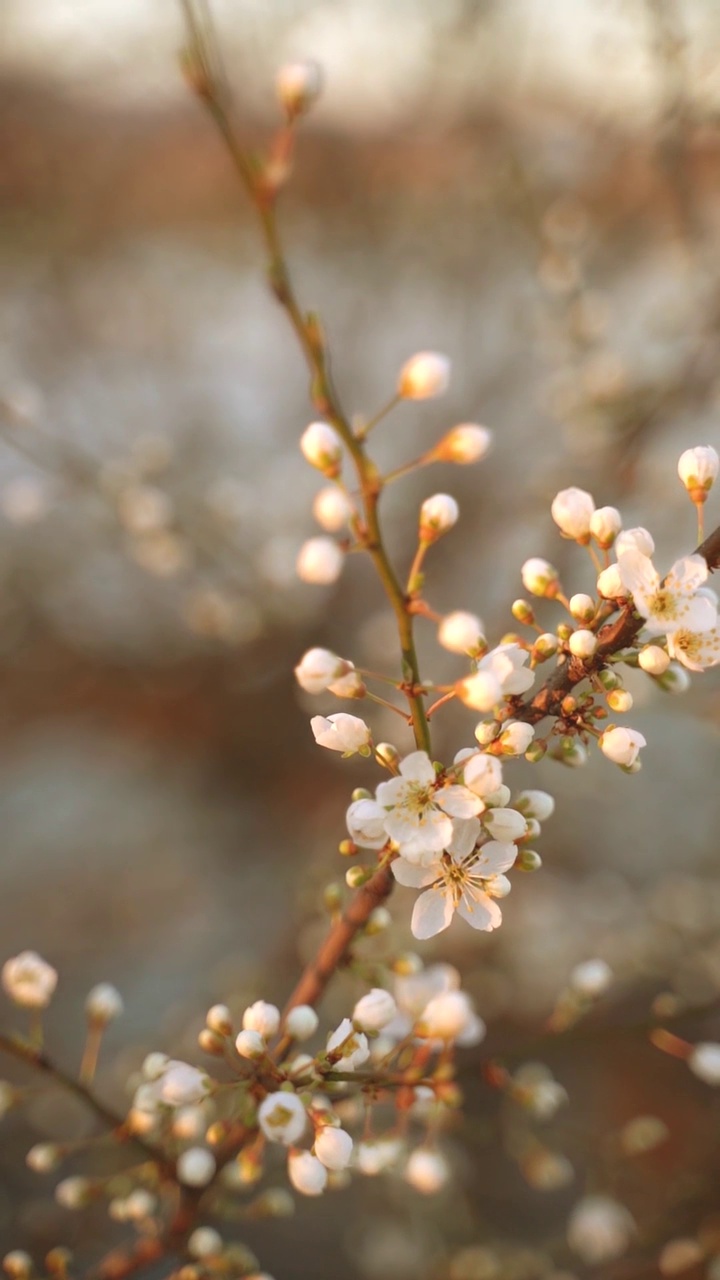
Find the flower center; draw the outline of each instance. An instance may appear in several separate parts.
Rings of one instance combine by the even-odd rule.
[[[650,600],[650,609],[652,616],[662,619],[672,620],[679,616],[678,605],[677,599],[671,592],[666,589],[659,589]]]

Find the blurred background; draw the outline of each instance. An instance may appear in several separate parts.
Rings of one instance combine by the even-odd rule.
[[[323,928],[323,886],[345,873],[336,853],[349,788],[376,782],[371,766],[328,759],[313,746],[307,715],[336,708],[298,695],[291,667],[312,643],[393,673],[393,625],[369,569],[353,557],[336,588],[302,586],[293,569],[319,482],[300,457],[296,440],[311,416],[303,366],[283,316],[266,291],[258,232],[219,142],[177,68],[183,28],[173,0],[3,0],[0,22],[0,851],[2,956],[32,946],[59,968],[62,980],[49,1019],[49,1046],[70,1067],[81,1052],[83,993],[101,979],[121,987],[128,1013],[110,1033],[101,1089],[120,1104],[124,1081],[150,1048],[196,1059],[195,1039],[210,1002],[284,997]],[[388,469],[421,452],[458,421],[479,421],[495,430],[494,451],[480,467],[420,472],[385,495],[384,511],[392,553],[409,562],[418,502],[440,488],[460,498],[462,522],[429,562],[428,595],[435,608],[478,611],[494,643],[511,625],[509,605],[520,592],[519,566],[529,555],[549,555],[572,591],[591,587],[582,553],[558,538],[547,512],[557,489],[576,483],[655,534],[661,566],[695,545],[694,513],[674,470],[683,447],[720,443],[720,7],[698,0],[404,0],[392,6],[369,0],[218,0],[214,10],[241,128],[258,145],[277,121],[272,78],[284,59],[309,56],[323,63],[328,87],[305,127],[281,218],[301,297],[326,321],[340,393],[349,411],[369,414],[390,396],[400,363],[418,348],[445,351],[453,360],[452,390],[442,402],[401,406],[376,434],[378,458]],[[277,1280],[539,1277],[591,1274],[561,1259],[566,1218],[581,1193],[600,1189],[621,1198],[638,1222],[640,1259],[617,1274],[655,1276],[658,1239],[700,1232],[706,1253],[720,1248],[711,1189],[718,1170],[718,1106],[710,1090],[647,1042],[652,1004],[688,1040],[720,1039],[720,869],[717,858],[720,685],[711,672],[679,700],[638,679],[630,723],[648,736],[644,773],[630,779],[596,758],[580,773],[545,762],[510,779],[554,792],[560,805],[543,841],[541,874],[516,878],[500,932],[478,937],[459,924],[422,954],[457,963],[490,1029],[486,1047],[466,1056],[467,1113],[448,1138],[457,1186],[430,1203],[384,1179],[302,1207],[295,1221],[242,1232]],[[44,1183],[16,1164],[31,1142],[78,1133],[90,1122],[53,1091],[6,1120],[0,1155],[0,1242],[38,1252],[62,1241],[97,1257],[108,1225],[57,1209]],[[545,1127],[509,1111],[482,1077],[483,1059],[548,1062],[572,1101]],[[610,1000],[576,1030],[553,1040],[545,1023],[574,963],[603,956],[617,975]],[[637,1115],[661,1119],[668,1135],[650,1153],[628,1156],[618,1135]],[[420,632],[421,670],[437,678],[462,674],[462,663],[437,649],[431,625]],[[471,739],[473,716],[454,712],[438,722],[437,751],[451,753]],[[324,1004],[328,1023],[345,1013],[354,989],[341,981]],[[409,896],[399,897],[391,943],[409,945]],[[549,1175],[537,1150],[567,1156],[573,1168]],[[398,739],[396,725],[369,713],[376,736]]]

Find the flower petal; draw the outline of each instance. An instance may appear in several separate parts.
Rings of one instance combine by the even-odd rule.
[[[423,751],[416,751],[405,758],[400,765],[400,773],[404,779],[424,784],[433,783],[436,779],[436,773],[427,753]]]
[[[496,902],[480,891],[475,891],[471,897],[470,892],[466,892],[457,907],[458,913],[472,928],[482,931],[491,931],[499,927],[502,921],[502,913]]]
[[[417,865],[409,862],[401,856],[392,862],[391,869],[396,881],[403,886],[415,888],[425,887],[435,882],[440,876],[440,865],[435,862],[427,866]]]
[[[420,895],[415,904],[411,921],[411,930],[415,938],[422,940],[428,939],[447,928],[451,922],[453,914],[453,903],[450,895],[440,889],[430,888]]]
[[[447,847],[447,851],[456,859],[462,859],[471,853],[474,848],[481,829],[481,822],[475,817],[466,820],[456,819],[453,823],[453,836]]]
[[[435,803],[446,813],[457,819],[469,819],[483,810],[484,806],[483,801],[466,787],[459,785],[451,785],[438,790],[435,795]]]
[[[473,871],[484,878],[488,878],[503,873],[512,867],[517,857],[517,849],[514,844],[491,840],[482,846],[478,861],[473,866]]]

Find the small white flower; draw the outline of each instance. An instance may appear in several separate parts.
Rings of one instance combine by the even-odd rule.
[[[319,1159],[308,1151],[294,1151],[289,1153],[288,1162],[288,1177],[293,1187],[301,1194],[309,1196],[316,1196],[322,1194],[327,1184],[328,1176],[326,1167]]]
[[[313,516],[325,531],[334,533],[338,532],[347,525],[354,512],[352,502],[342,489],[333,484],[320,490],[313,499],[312,510]]]
[[[603,549],[609,549],[615,541],[622,528],[622,518],[619,511],[615,507],[607,506],[595,510],[590,519],[589,528],[591,534]]]
[[[363,1031],[379,1031],[389,1023],[397,1015],[397,1007],[393,996],[387,991],[381,988],[373,988],[355,1004],[352,1016],[352,1022],[359,1029]]]
[[[717,609],[713,601],[696,593],[708,578],[708,566],[702,556],[696,555],[684,557],[675,563],[663,582],[649,558],[636,551],[626,551],[619,556],[618,562],[623,583],[632,596],[636,608],[645,620],[645,629],[656,634],[668,634],[679,628],[699,632],[708,630],[717,624]]]
[[[544,822],[551,817],[555,809],[555,802],[553,797],[543,790],[523,790],[517,797],[514,805],[528,818],[533,818],[539,822]]]
[[[278,1008],[273,1004],[260,1000],[245,1009],[242,1018],[243,1029],[256,1031],[266,1040],[277,1034],[280,1023],[280,1013]]]
[[[424,542],[432,542],[449,530],[456,524],[459,517],[459,507],[457,502],[450,494],[438,493],[428,498],[423,502],[420,510],[419,531],[420,540]]]
[[[350,755],[369,750],[371,739],[370,729],[362,719],[345,713],[337,713],[328,717],[316,716],[311,719],[311,727],[316,743],[331,750]]]
[[[573,1252],[579,1255],[587,1265],[596,1265],[614,1260],[623,1254],[629,1245],[635,1230],[633,1219],[627,1209],[609,1197],[601,1195],[592,1195],[585,1197],[576,1204],[570,1216],[567,1231],[568,1244]]]
[[[319,1024],[318,1015],[310,1005],[298,1005],[291,1010],[285,1019],[284,1030],[295,1039],[301,1041],[307,1040],[313,1036]]]
[[[576,657],[582,660],[587,660],[593,656],[597,648],[597,637],[592,631],[585,629],[579,629],[573,632],[568,641],[568,647],[571,653]]]
[[[268,1140],[286,1145],[293,1145],[304,1133],[307,1122],[306,1110],[300,1098],[296,1094],[282,1090],[267,1094],[258,1108],[258,1124]]]
[[[720,1044],[712,1042],[698,1042],[687,1059],[690,1070],[700,1079],[709,1085],[716,1086],[720,1085]]]
[[[400,765],[400,776],[380,784],[376,791],[376,803],[386,811],[384,823],[385,832],[397,844],[402,857],[416,863],[428,863],[439,852],[448,846],[453,837],[453,819],[467,819],[480,812],[483,806],[481,801],[465,786],[454,785],[440,786],[433,766],[426,752],[417,751],[405,758]]]
[[[438,460],[452,462],[458,464],[469,464],[480,460],[487,454],[492,442],[492,432],[487,428],[478,424],[462,423],[451,429],[432,451],[433,457]]]
[[[502,699],[502,688],[499,680],[493,672],[488,670],[480,670],[458,682],[455,687],[458,697],[463,704],[474,710],[481,712],[490,711],[499,704]]]
[[[480,931],[492,931],[502,923],[502,914],[494,898],[506,896],[510,886],[504,874],[514,863],[518,851],[513,844],[490,841],[476,851],[474,847],[480,825],[476,819],[463,824],[461,833],[451,846],[451,850],[429,866],[415,866],[399,858],[391,864],[396,881],[405,886],[424,889],[416,901],[411,920],[411,929],[414,937],[425,940],[449,927],[455,911],[472,927]]]
[[[613,600],[628,596],[628,592],[624,584],[618,564],[612,564],[600,572],[597,579],[597,590],[601,597]]]
[[[341,548],[332,539],[325,537],[314,537],[306,541],[301,547],[296,560],[296,571],[299,578],[306,583],[321,585],[330,585],[338,579],[342,570],[344,558]]]
[[[97,1026],[105,1026],[123,1013],[124,1005],[121,995],[115,987],[107,983],[101,983],[92,988],[86,999],[85,1008],[87,1019]]]
[[[551,512],[553,519],[565,536],[576,540],[588,541],[590,533],[590,522],[595,511],[595,503],[591,495],[582,489],[572,487],[558,492],[551,505]]]
[[[465,611],[459,610],[451,613],[442,618],[438,630],[438,641],[447,651],[463,654],[472,653],[477,647],[483,636],[483,623],[476,615]]]
[[[397,388],[398,394],[401,398],[420,400],[439,397],[448,389],[450,374],[450,360],[440,353],[424,351],[416,354],[407,360],[400,370]]]
[[[33,951],[25,951],[6,961],[2,969],[2,985],[7,994],[14,1003],[22,1007],[38,1009],[45,1008],[49,1004],[57,985],[58,975],[56,970]]]
[[[613,979],[613,974],[609,965],[603,960],[599,958],[594,958],[580,963],[573,968],[570,975],[570,986],[579,993],[587,997],[596,998],[603,994],[609,987]]]
[[[366,1062],[370,1055],[367,1038],[363,1033],[355,1031],[350,1019],[345,1018],[328,1038],[327,1043],[327,1053],[342,1066],[342,1069],[351,1071]]]
[[[410,1155],[405,1168],[405,1179],[414,1189],[425,1195],[435,1194],[445,1185],[448,1180],[450,1172],[447,1162],[440,1153],[429,1147],[419,1147]]]
[[[182,1152],[177,1161],[176,1172],[178,1180],[184,1185],[195,1187],[206,1186],[213,1178],[216,1168],[216,1162],[212,1153],[203,1147],[195,1147]]]
[[[646,740],[642,734],[635,730],[623,727],[615,727],[604,731],[599,740],[599,745],[604,755],[613,762],[624,767],[631,767],[636,761],[640,751],[646,744]]]
[[[85,1207],[88,1203],[91,1190],[91,1183],[88,1178],[81,1176],[72,1176],[61,1181],[55,1188],[55,1199],[58,1204],[69,1210],[75,1210]]]
[[[505,721],[499,741],[504,755],[522,755],[528,748],[534,736],[535,729],[531,725],[518,721]]]
[[[449,990],[434,996],[425,1007],[418,1022],[416,1030],[419,1037],[455,1041],[478,1021],[471,999],[465,992],[457,990]]]
[[[223,1249],[223,1241],[221,1235],[215,1229],[208,1227],[199,1227],[192,1232],[187,1241],[187,1248],[192,1257],[200,1259],[219,1255]]]
[[[552,564],[546,560],[539,557],[531,557],[522,565],[521,576],[523,584],[530,593],[540,597],[555,596],[559,582],[558,572]]]
[[[329,477],[335,477],[339,472],[342,460],[342,445],[339,437],[333,428],[324,422],[313,422],[306,428],[300,439],[300,448],[306,461]]]
[[[465,705],[482,712],[492,710],[502,698],[498,696],[498,689],[501,696],[514,696],[525,692],[531,688],[535,680],[535,672],[526,666],[530,654],[519,645],[513,642],[498,646],[487,653],[478,663],[477,672],[455,685],[458,695]]]
[[[667,635],[668,657],[675,659],[691,671],[701,672],[720,663],[720,626],[715,626],[705,631],[694,631],[682,626]]]
[[[347,1167],[352,1156],[353,1148],[353,1141],[351,1135],[342,1129],[333,1127],[328,1125],[322,1128],[317,1135],[314,1144],[314,1154],[328,1170],[340,1170]]]
[[[61,1150],[57,1145],[50,1143],[41,1143],[31,1147],[26,1156],[26,1163],[30,1169],[39,1174],[46,1174],[55,1170],[60,1162],[61,1156]]]
[[[650,557],[654,554],[655,546],[653,538],[649,531],[642,527],[637,527],[627,530],[622,530],[617,536],[614,549],[617,557],[630,550],[637,551],[645,556]]]
[[[318,64],[310,60],[287,63],[278,70],[275,83],[278,98],[287,115],[292,119],[308,110],[320,94],[322,87],[322,73]]]
[[[680,457],[678,464],[678,475],[694,502],[703,502],[716,479],[720,468],[720,459],[716,450],[710,446],[698,446],[684,451]]]
[[[295,675],[298,682],[305,691],[314,694],[322,692],[330,687],[333,682],[345,676],[353,670],[352,663],[323,648],[313,648],[306,652],[295,669]]]
[[[654,676],[658,676],[665,673],[670,663],[670,658],[667,652],[663,649],[656,645],[647,645],[640,652],[638,656],[638,663],[641,669]]]

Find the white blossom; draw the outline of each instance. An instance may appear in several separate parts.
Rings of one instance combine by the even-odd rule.
[[[482,801],[465,786],[439,784],[433,765],[425,752],[417,751],[405,758],[400,765],[400,776],[381,783],[376,789],[376,803],[385,811],[384,828],[387,835],[397,843],[401,856],[409,861],[422,864],[432,861],[434,856],[449,845],[453,837],[453,819],[469,819],[483,808]]]
[[[344,1018],[336,1030],[327,1038],[327,1052],[335,1060],[342,1064],[342,1069],[351,1071],[366,1062],[370,1055],[367,1037],[362,1033],[355,1030],[350,1019]]]
[[[206,1186],[213,1178],[216,1168],[215,1158],[210,1151],[202,1147],[194,1147],[182,1152],[178,1158],[176,1168],[178,1180],[184,1185],[195,1187]]]
[[[699,446],[685,450],[678,461],[678,475],[694,502],[700,502],[704,501],[710,489],[717,478],[720,467],[720,459],[716,450],[711,446]]]
[[[397,390],[399,396],[406,399],[419,400],[439,397],[448,389],[450,374],[450,360],[440,353],[423,351],[411,356],[401,368],[398,381]]]
[[[484,1026],[478,1018],[470,998],[465,992],[458,990],[449,990],[436,995],[425,1006],[417,1025],[417,1034],[423,1037],[445,1040],[456,1040],[461,1037],[472,1027],[476,1028],[479,1022],[481,1030],[481,1039],[484,1032]]]
[[[624,767],[631,767],[636,761],[640,751],[646,744],[646,740],[640,732],[629,728],[621,727],[613,727],[602,734],[599,740],[600,747],[604,755],[613,762]]]
[[[592,958],[577,964],[570,973],[570,986],[579,993],[588,997],[597,998],[607,990],[613,980],[613,973],[607,962],[600,958]]]
[[[458,695],[465,705],[482,712],[492,710],[504,696],[520,695],[530,689],[535,680],[535,672],[527,667],[529,652],[512,641],[492,649],[479,661],[476,672],[455,685]]]
[[[173,1107],[190,1105],[201,1101],[209,1091],[209,1080],[204,1072],[182,1061],[169,1059],[162,1073],[155,1082],[158,1100],[163,1103]]]
[[[594,500],[590,494],[580,488],[572,487],[558,492],[551,505],[551,512],[553,519],[565,536],[577,540],[587,540],[590,533],[590,522],[595,510]]]
[[[230,1010],[227,1005],[221,1004],[215,1004],[207,1011],[206,1018],[206,1027],[221,1036],[229,1036],[232,1032],[232,1016]]]
[[[498,740],[504,754],[511,755],[522,755],[528,748],[533,739],[535,731],[533,726],[524,722],[511,720],[504,722],[502,731]]]
[[[484,800],[494,795],[502,785],[502,765],[499,759],[481,752],[473,752],[463,767],[463,781],[469,789]],[[454,763],[459,763],[458,756]]]
[[[27,1152],[26,1163],[30,1169],[39,1174],[46,1174],[55,1170],[60,1162],[61,1156],[61,1150],[55,1143],[38,1143]]]
[[[521,575],[523,585],[532,594],[541,597],[554,594],[557,588],[559,580],[558,572],[551,563],[541,557],[532,557],[522,564]]]
[[[20,953],[5,962],[2,969],[2,985],[7,994],[14,1003],[22,1007],[37,1009],[45,1008],[50,1002],[56,988],[58,977],[57,971],[36,953],[28,950]]]
[[[425,500],[420,508],[419,533],[421,541],[432,542],[450,529],[456,524],[459,517],[459,507],[455,498],[450,495],[442,493],[437,493]]]
[[[402,1152],[402,1142],[397,1138],[386,1136],[377,1139],[369,1140],[359,1143],[355,1155],[357,1167],[365,1176],[376,1176],[396,1164]]]
[[[447,853],[428,866],[415,866],[400,858],[392,863],[392,871],[397,881],[404,886],[423,889],[415,904],[411,920],[411,929],[414,937],[425,940],[449,927],[455,911],[472,927],[481,931],[490,931],[500,926],[502,915],[495,899],[506,896],[510,886],[504,874],[514,863],[517,851],[514,844],[489,841],[476,851],[475,842],[479,826],[477,819],[466,823]]]
[[[275,1005],[259,999],[253,1004],[245,1009],[242,1018],[243,1029],[256,1031],[266,1040],[275,1035],[279,1029],[280,1021],[280,1011]]]
[[[301,547],[296,560],[296,571],[300,579],[307,583],[321,585],[330,585],[336,581],[342,571],[344,556],[340,546],[330,538],[319,536],[307,540]]]
[[[323,1127],[316,1136],[313,1150],[315,1155],[328,1170],[340,1170],[347,1167],[352,1156],[353,1148],[353,1141],[351,1135],[342,1129],[328,1125]]]
[[[258,1108],[258,1124],[268,1140],[286,1145],[293,1145],[304,1133],[307,1121],[306,1110],[300,1098],[292,1092],[282,1090],[267,1094]]]
[[[619,564],[612,564],[600,572],[597,578],[597,590],[601,597],[612,600],[624,598],[628,593],[622,578]]]
[[[327,475],[337,475],[342,459],[342,447],[340,439],[335,430],[328,424],[324,422],[313,422],[306,428],[300,439],[300,448],[307,462]]]
[[[298,682],[305,691],[314,694],[322,692],[330,687],[333,682],[345,676],[353,670],[352,663],[323,648],[313,648],[306,652],[295,669],[295,675]]]
[[[667,634],[679,628],[699,632],[708,630],[717,624],[717,609],[712,600],[697,594],[697,590],[706,582],[708,575],[707,563],[702,556],[692,555],[677,560],[663,582],[649,558],[640,552],[629,550],[619,555],[618,563],[623,583],[632,596],[636,608],[645,620],[645,629],[656,634]]]
[[[576,621],[587,622],[593,619],[596,609],[595,602],[592,597],[585,593],[576,593],[569,600],[569,610],[572,616]]]
[[[385,828],[386,810],[375,800],[369,797],[356,800],[349,807],[346,814],[346,821],[349,833],[354,842],[363,848],[380,849],[388,842],[388,835]]]
[[[453,427],[432,450],[432,454],[435,459],[460,464],[469,464],[478,461],[486,455],[492,443],[492,433],[488,428],[478,424],[464,423]]]
[[[312,504],[312,513],[317,522],[325,531],[335,533],[344,528],[348,523],[354,512],[353,504],[345,492],[336,485],[329,485],[320,490],[316,495]]]
[[[594,510],[589,522],[589,531],[603,549],[607,549],[612,546],[622,527],[622,518],[619,511],[611,505]]]
[[[577,629],[570,637],[568,641],[568,647],[571,653],[576,657],[582,660],[587,660],[593,656],[597,648],[597,637],[592,631],[585,629]]]
[[[691,671],[701,672],[720,663],[720,626],[715,626],[707,630],[696,631],[681,627],[669,633],[667,637],[668,657],[676,660]]]
[[[720,1044],[712,1042],[698,1042],[687,1059],[690,1070],[700,1079],[709,1085],[716,1086],[720,1085]]]
[[[393,996],[383,988],[373,988],[358,1001],[353,1009],[352,1022],[360,1031],[379,1031],[395,1017],[397,1009]]]
[[[312,1037],[319,1024],[319,1019],[315,1010],[310,1005],[299,1005],[292,1008],[285,1019],[284,1030],[296,1040],[304,1041]]]
[[[567,1236],[570,1249],[580,1256],[587,1265],[596,1265],[614,1260],[625,1252],[634,1234],[634,1222],[628,1210],[609,1197],[602,1195],[591,1195],[585,1197],[576,1204],[568,1220]]]
[[[223,1241],[221,1235],[212,1227],[197,1227],[190,1235],[187,1241],[187,1249],[191,1256],[198,1259],[219,1255],[223,1248]]]
[[[56,1202],[62,1207],[72,1211],[85,1207],[88,1203],[91,1190],[91,1184],[89,1179],[83,1176],[71,1176],[58,1183],[54,1193]]]
[[[237,1051],[240,1056],[248,1060],[256,1060],[264,1056],[266,1052],[266,1044],[265,1040],[258,1031],[250,1029],[239,1031],[235,1041],[235,1046]]]
[[[319,1159],[308,1151],[291,1151],[288,1157],[288,1176],[292,1185],[299,1193],[310,1196],[316,1196],[322,1194],[327,1184],[328,1176],[326,1167]]]
[[[618,558],[627,551],[631,550],[640,552],[644,556],[650,557],[654,554],[655,546],[654,540],[648,530],[642,527],[637,527],[627,530],[623,530],[618,534],[614,546],[615,553]]]
[[[670,662],[670,658],[667,652],[663,649],[656,645],[651,644],[644,647],[640,652],[638,656],[638,663],[641,669],[654,676],[658,676],[664,674],[668,667]]]
[[[328,717],[316,716],[311,719],[311,727],[316,743],[331,750],[341,752],[345,755],[351,755],[369,749],[371,738],[370,729],[361,718],[344,713],[336,713]]]
[[[105,1026],[123,1013],[124,1005],[121,995],[115,987],[108,983],[101,983],[92,988],[86,999],[85,1006],[86,1015],[91,1022],[99,1026]]]
[[[455,684],[457,695],[462,703],[474,710],[482,712],[490,711],[499,704],[502,699],[502,690],[499,679],[491,670],[480,670]]]
[[[290,118],[306,112],[318,97],[322,88],[322,74],[320,66],[314,60],[288,62],[277,71],[275,84],[279,101]]]
[[[483,624],[480,618],[473,614],[462,610],[457,610],[443,617],[438,628],[438,641],[447,651],[463,654],[472,653],[483,638]]]
[[[405,1169],[405,1179],[416,1190],[423,1194],[429,1195],[438,1192],[448,1180],[450,1172],[447,1162],[440,1153],[429,1147],[418,1147],[409,1156]]]

